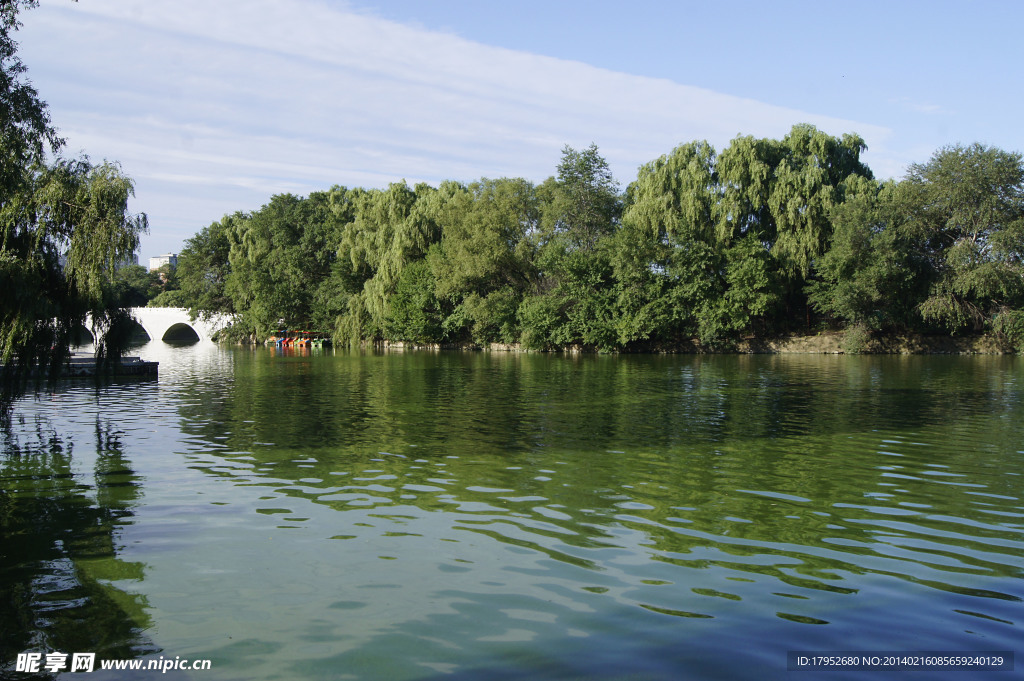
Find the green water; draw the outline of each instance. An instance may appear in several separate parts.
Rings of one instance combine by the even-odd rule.
[[[11,670],[19,651],[96,651],[101,658],[211,659],[211,670],[151,678],[238,679],[643,679],[906,678],[907,672],[788,672],[787,651],[1019,651],[1024,610],[1024,360],[989,357],[682,356],[563,356],[471,353],[351,354],[329,350],[289,356],[271,351],[149,343],[139,354],[161,361],[160,379],[68,384],[29,396],[17,404],[0,459],[0,676]],[[957,671],[926,674],[927,678],[970,678]],[[111,671],[114,679],[151,677]]]

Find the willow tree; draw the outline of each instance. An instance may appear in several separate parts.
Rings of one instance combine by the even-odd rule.
[[[865,146],[858,136],[831,137],[809,125],[796,125],[783,140],[739,136],[719,155],[705,141],[686,144],[641,168],[637,180],[629,187],[617,264],[623,314],[620,324],[623,340],[644,336],[646,325],[653,322],[664,334],[696,336],[704,345],[728,344],[744,333],[764,331],[776,304],[802,302],[804,281],[815,276],[815,262],[827,249],[832,230],[830,212],[843,201],[849,184],[871,177],[870,170],[858,159]]]
[[[347,310],[338,317],[334,335],[343,343],[352,344],[371,337],[383,337],[390,309],[390,301],[404,269],[408,264],[425,256],[428,248],[440,238],[440,229],[432,218],[427,203],[438,190],[421,183],[413,189],[404,182],[391,184],[388,189],[367,191],[358,198],[351,221],[344,226],[337,254],[339,266],[355,277],[363,279],[361,289],[349,298]]]
[[[131,215],[126,208],[135,186],[116,164],[93,165],[86,159],[64,159],[57,156],[63,142],[50,122],[48,108],[24,77],[26,69],[17,56],[12,34],[18,26],[17,15],[20,8],[36,6],[34,2],[5,2],[0,5],[0,290],[5,291],[0,304],[0,357],[7,377],[23,376],[36,364],[57,368],[67,353],[70,339],[89,313],[107,332],[99,354],[111,357],[118,355],[127,336],[128,313],[114,302],[109,279],[117,264],[133,254],[147,225],[145,215]],[[49,162],[46,155],[48,151],[57,159]]]
[[[441,240],[429,250],[427,257],[433,277],[433,285],[438,297],[451,303],[452,311],[445,321],[445,335],[453,339],[468,336],[478,343],[518,341],[517,310],[523,297],[536,279],[535,245],[528,237],[537,231],[540,220],[540,207],[534,184],[520,178],[501,178],[496,180],[482,179],[466,187],[456,186],[449,192],[440,192],[433,215],[441,230]]]
[[[664,340],[674,340],[680,335],[695,336],[705,345],[714,346],[726,343],[751,325],[752,318],[765,312],[774,299],[768,268],[767,252],[754,232],[734,234],[724,231],[716,221],[721,212],[722,192],[715,151],[707,142],[694,142],[678,147],[671,153],[643,166],[627,194],[628,200],[621,243],[617,260],[617,273],[623,295],[636,291],[641,295],[623,299],[624,340],[628,340],[653,322]]]
[[[716,165],[721,193],[715,216],[719,238],[727,239],[750,234],[771,248],[773,259],[787,278],[808,277],[812,271],[813,261],[824,252],[831,234],[830,211],[843,201],[847,184],[855,178],[872,178],[871,170],[860,161],[860,155],[867,147],[858,135],[844,134],[840,139],[827,134],[808,124],[795,125],[782,140],[737,137],[721,154]]]
[[[0,353],[6,368],[20,371],[36,364],[58,365],[67,352],[70,338],[89,316],[103,335],[98,350],[101,357],[116,358],[123,348],[130,322],[127,311],[120,306],[111,281],[116,265],[134,255],[146,225],[145,215],[131,215],[127,210],[127,201],[133,194],[133,182],[114,164],[91,165],[87,160],[59,160],[50,167],[39,166],[26,170],[19,187],[7,187],[0,208],[3,235],[0,245],[0,286],[7,293],[0,304],[2,327]]]
[[[738,137],[720,154],[716,166],[721,197],[714,214],[719,242],[730,243],[746,238],[747,248],[753,254],[755,244],[760,243],[770,256],[772,272],[782,298],[790,308],[804,304],[804,283],[815,276],[814,263],[827,249],[832,232],[830,212],[844,201],[848,185],[860,179],[872,179],[872,171],[859,159],[866,146],[863,139],[851,133],[835,138],[808,124],[795,125],[782,140]]]

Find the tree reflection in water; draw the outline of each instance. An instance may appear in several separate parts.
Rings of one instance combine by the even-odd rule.
[[[95,433],[95,457],[91,472],[72,453],[74,442],[52,429],[44,419],[28,424],[22,416],[8,415],[0,426],[0,533],[3,539],[0,545],[0,677],[13,670],[19,652],[95,652],[97,660],[136,657],[158,651],[144,633],[150,625],[145,598],[118,589],[112,582],[143,579],[143,564],[121,561],[117,556],[119,527],[131,517],[141,495],[140,480],[123,451],[116,431],[97,417]],[[19,679],[34,678],[28,674],[18,674]],[[50,678],[44,673],[35,678]]]

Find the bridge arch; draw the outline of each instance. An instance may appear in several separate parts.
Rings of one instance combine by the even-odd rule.
[[[200,341],[199,333],[189,324],[182,322],[178,322],[166,329],[160,339],[164,341]]]
[[[94,341],[94,335],[91,329],[91,323],[87,326],[82,324],[72,331],[71,344],[79,346],[92,344]]]

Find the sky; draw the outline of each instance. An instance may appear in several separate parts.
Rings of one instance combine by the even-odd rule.
[[[1024,4],[1016,0],[807,2],[540,0],[168,0],[41,0],[40,7],[24,12],[17,40],[28,74],[67,143],[63,154],[117,162],[136,183],[130,211],[147,213],[151,232],[143,237],[139,260],[182,249],[186,239],[226,214],[257,210],[278,193],[304,195],[334,186],[386,187],[391,182],[473,181],[483,177],[524,177],[537,183],[554,174],[563,148],[596,144],[623,188],[636,177],[638,168],[686,142],[705,139],[722,151],[737,135],[782,138],[795,123],[810,123],[831,134],[858,133],[868,145],[863,159],[879,178],[897,178],[945,145],[978,143],[1024,152],[1024,89],[1022,85]]]

